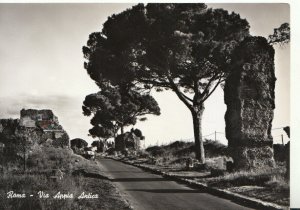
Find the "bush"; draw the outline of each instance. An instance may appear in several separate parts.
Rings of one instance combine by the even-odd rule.
[[[145,150],[151,154],[151,155],[156,157],[161,156],[166,152],[164,148],[158,146],[155,146],[148,148]]]
[[[137,157],[140,158],[149,158],[150,156],[150,154],[148,152],[144,151],[138,151],[137,153]]]
[[[115,149],[111,147],[112,148],[107,149],[106,152],[108,155],[114,155],[116,151]]]
[[[42,147],[42,149],[33,153],[28,157],[27,164],[29,170],[36,171],[54,169],[60,169],[64,170],[68,172],[71,170],[71,163],[74,162],[74,155],[72,151],[67,149],[59,148],[55,148],[50,146],[48,147]]]
[[[206,139],[204,142],[205,154],[207,158],[209,158],[221,156],[226,156],[227,154],[227,146],[224,145],[218,141],[208,140]]]
[[[178,157],[189,156],[193,154],[195,149],[194,144],[193,142],[176,141],[168,145],[160,146],[153,146],[146,149],[146,151],[155,156],[162,156],[166,153],[172,153],[173,155]],[[210,158],[211,157],[223,156],[227,154],[227,147],[221,143],[220,142],[206,139],[204,142],[204,146],[206,155],[206,157]]]

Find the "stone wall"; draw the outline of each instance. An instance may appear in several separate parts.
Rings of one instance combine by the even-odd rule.
[[[20,120],[20,126],[28,127],[32,127],[32,128],[36,127],[36,121],[32,119],[28,116],[24,116],[26,117],[22,117]]]
[[[53,114],[52,110],[46,109],[41,110],[31,109],[22,109],[20,113],[20,117],[22,118],[27,117],[31,118],[31,119],[36,121],[47,120],[53,120],[58,118]]]
[[[225,103],[228,107],[225,115],[226,127],[226,137],[228,140],[228,148],[234,160],[234,166],[238,169],[244,169],[259,168],[267,166],[273,166],[274,162],[272,145],[273,141],[271,134],[272,123],[275,105],[275,98],[274,89],[276,80],[274,70],[274,48],[268,44],[266,39],[262,37],[250,37],[245,39],[235,51],[233,58],[232,72],[227,79],[224,90]]]
[[[0,133],[4,140],[11,139],[11,140],[19,138],[25,138],[33,144],[37,144],[39,145],[44,143],[51,138],[52,145],[56,147],[69,147],[69,136],[59,123],[57,117],[53,114],[52,110],[41,110],[27,109],[29,110],[22,109],[20,113],[20,119],[0,119]]]
[[[45,109],[43,110],[27,109],[28,110],[22,109],[20,113],[20,124],[21,126],[30,127],[39,127],[43,129],[44,130],[62,130],[62,128],[59,124],[58,119],[51,110]]]

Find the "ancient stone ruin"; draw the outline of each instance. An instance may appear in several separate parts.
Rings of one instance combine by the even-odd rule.
[[[129,132],[125,132],[124,134],[118,135],[115,139],[115,150],[118,151],[123,151],[126,149],[137,151],[140,150],[140,141],[145,139],[144,135],[143,137],[140,131],[137,130],[139,129],[133,129]]]
[[[0,119],[0,133],[1,137],[0,141],[8,141],[20,138],[24,138],[28,141],[33,144],[49,144],[56,147],[69,147],[69,136],[59,123],[57,118],[51,110],[43,110],[27,109],[29,110],[22,109],[20,113],[20,119]]]
[[[226,127],[226,137],[228,140],[228,147],[234,161],[234,167],[237,169],[246,169],[261,168],[274,165],[273,152],[272,146],[273,142],[271,131],[275,105],[275,98],[274,89],[276,80],[274,70],[274,51],[273,47],[269,45],[266,39],[262,37],[249,37],[244,40],[234,53],[233,61],[232,72],[227,79],[224,91],[225,102],[227,106],[227,110],[225,115]]]

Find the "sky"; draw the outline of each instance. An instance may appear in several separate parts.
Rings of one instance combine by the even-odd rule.
[[[0,118],[19,118],[19,111],[23,108],[52,109],[71,138],[83,138],[90,142],[94,140],[87,135],[90,124],[90,118],[83,116],[81,106],[86,95],[97,92],[98,88],[90,78],[83,67],[84,58],[82,52],[82,48],[86,43],[90,33],[101,30],[102,25],[109,16],[122,11],[132,6],[131,4],[0,4]],[[152,93],[161,108],[161,116],[148,116],[147,122],[140,122],[134,127],[141,129],[146,138],[145,145],[163,144],[178,140],[192,141],[193,133],[192,118],[188,110],[172,91],[160,93]],[[289,22],[289,4],[208,4],[214,8],[223,8],[240,14],[242,18],[246,18],[250,24],[250,31],[252,35],[266,37],[273,33],[273,29],[285,22]],[[290,45],[283,47],[275,47],[275,73],[277,78],[275,91],[276,97],[276,105],[273,128],[290,125]],[[206,136],[211,133],[218,132],[216,138],[226,145],[224,116],[226,109],[224,102],[223,90],[219,88],[205,103],[205,110],[203,118],[203,133],[205,137],[215,139],[214,135]],[[285,143],[288,139],[284,132],[279,129],[273,131],[274,143],[281,143],[281,134],[283,134]]]

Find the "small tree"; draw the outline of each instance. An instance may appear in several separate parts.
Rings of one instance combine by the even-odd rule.
[[[82,149],[88,146],[88,143],[84,140],[80,138],[76,138],[74,139],[73,139],[70,141],[71,147],[73,150],[76,149],[74,150],[78,149]]]
[[[26,164],[29,152],[32,147],[34,143],[32,138],[31,135],[32,131],[33,133],[33,129],[21,127],[19,133],[16,137],[16,142],[15,146],[18,152],[22,154],[23,162],[23,171],[25,174],[26,170]]]
[[[94,127],[88,131],[93,137],[97,137],[102,138],[105,142],[108,138],[115,137],[120,129],[122,135],[124,132],[124,127],[136,124],[137,120],[145,120],[145,115],[148,114],[160,115],[160,110],[157,103],[151,95],[147,94],[141,94],[135,91],[128,89],[125,87],[115,86],[101,85],[101,91],[95,94],[87,95],[83,103],[83,114],[87,116],[92,115],[91,123]]]
[[[96,147],[97,148],[97,152],[104,152],[104,141],[100,140],[95,140],[97,141],[93,141],[91,145],[92,147]]]

